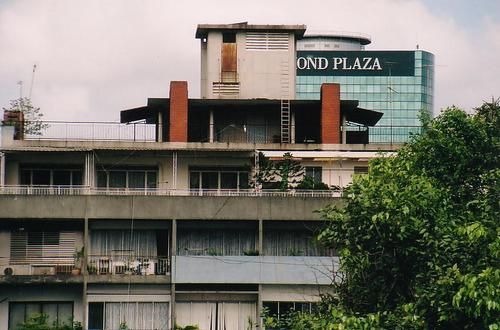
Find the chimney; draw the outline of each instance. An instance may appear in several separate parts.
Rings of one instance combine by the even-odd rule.
[[[187,81],[172,81],[170,84],[170,99],[169,142],[187,142],[188,136],[188,96]]]
[[[340,85],[338,84],[326,83],[321,85],[321,143],[326,144],[340,144],[341,142],[340,126],[341,122],[340,113]]]
[[[3,125],[8,126],[14,126],[14,140],[23,140],[24,138],[24,114],[22,111],[12,110],[5,110],[4,113],[3,122],[2,120]]]

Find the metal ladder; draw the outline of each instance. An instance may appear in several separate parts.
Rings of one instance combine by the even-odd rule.
[[[290,143],[290,130],[291,126],[290,103],[290,93],[289,89],[290,83],[290,78],[289,61],[288,57],[282,60],[281,65],[280,85],[281,91],[280,114],[281,112],[281,143]]]

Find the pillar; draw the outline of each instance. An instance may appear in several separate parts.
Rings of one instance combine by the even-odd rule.
[[[340,85],[327,83],[321,86],[321,143],[326,144],[341,144],[340,125]]]

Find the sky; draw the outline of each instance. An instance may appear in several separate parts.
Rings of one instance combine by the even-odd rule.
[[[11,99],[19,98],[20,92],[19,80],[23,82],[23,96],[31,95],[32,102],[41,108],[46,120],[77,121],[119,121],[119,111],[145,105],[148,97],[168,97],[169,81],[174,80],[188,80],[190,97],[199,97],[200,53],[199,40],[194,37],[197,23],[230,23],[247,21],[253,24],[306,24],[308,31],[347,31],[369,34],[373,42],[366,50],[413,50],[417,46],[435,54],[436,87],[435,94],[435,115],[444,107],[455,105],[468,111],[493,97],[500,97],[500,0],[258,0],[246,1],[224,0],[199,1],[143,0],[0,0],[0,107],[7,107]],[[30,89],[34,63],[37,67],[33,85]]]

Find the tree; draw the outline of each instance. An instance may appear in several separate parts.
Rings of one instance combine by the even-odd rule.
[[[42,122],[43,115],[38,107],[33,106],[30,98],[25,97],[21,97],[17,99],[11,100],[8,108],[1,108],[5,111],[19,111],[23,113],[24,117],[24,133],[34,135],[41,135],[44,129],[48,128],[49,124]]]
[[[293,159],[293,155],[288,152],[284,154],[282,159],[274,161],[264,156],[265,155],[259,151],[259,164],[258,169],[255,175],[255,179],[256,183],[264,188],[271,189],[279,189],[283,191],[293,188],[301,181],[304,175],[305,169],[297,160]]]
[[[497,99],[478,107],[474,115],[469,115],[455,107],[448,108],[438,118],[426,122],[422,134],[417,136],[394,156],[375,159],[370,164],[368,175],[357,176],[344,193],[346,204],[344,208],[330,206],[321,211],[329,223],[318,237],[323,243],[340,251],[342,278],[335,284],[336,294],[325,299],[318,312],[312,315],[296,314],[292,323],[298,329],[500,329],[500,209],[499,205],[500,153],[500,105]]]

